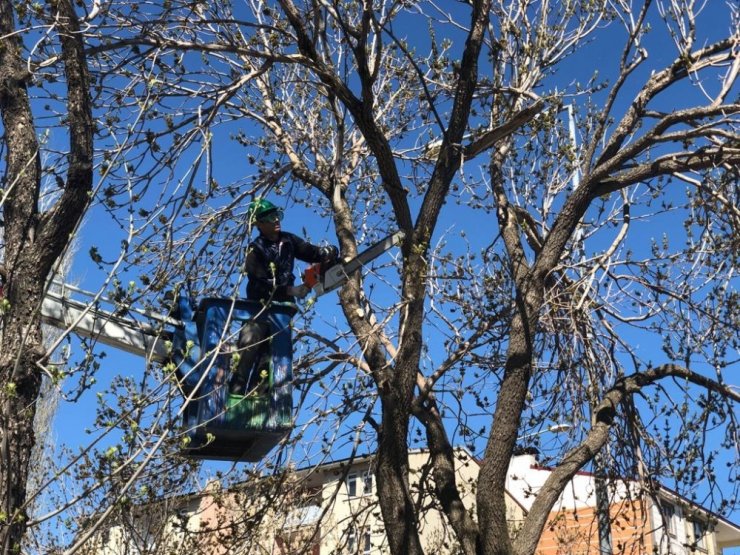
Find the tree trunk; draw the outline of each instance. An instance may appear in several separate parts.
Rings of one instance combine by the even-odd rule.
[[[495,425],[492,430],[480,470],[478,481],[477,500],[480,537],[480,553],[487,555],[509,555],[512,551],[507,519],[505,487],[505,483],[510,457],[516,443],[516,437],[531,372],[531,362],[532,352],[531,339],[532,335],[525,323],[527,319],[526,312],[521,301],[518,305],[519,311],[513,319],[504,379],[500,389],[507,394],[499,396],[494,417]]]
[[[43,279],[39,279],[38,268],[31,255],[36,232],[40,171],[38,148],[26,83],[27,75],[22,63],[20,41],[15,31],[12,2],[1,0],[0,5],[0,32],[3,37],[0,52],[0,107],[7,146],[6,171],[3,187],[7,194],[2,213],[4,228],[4,262],[7,272],[7,282],[4,289],[7,310],[3,313],[0,347],[0,455],[0,544],[4,553],[19,552],[26,521],[24,509],[30,454],[34,444],[33,427],[35,404],[40,388],[41,379],[35,368],[35,356],[41,344],[40,323],[34,307],[38,306]]]
[[[4,301],[0,332],[0,541],[3,553],[19,553],[27,522],[26,513],[27,483],[32,450],[35,442],[33,425],[41,383],[41,374],[37,364],[44,355],[43,342],[40,326],[40,307],[44,294],[46,281],[54,265],[63,254],[71,236],[89,204],[92,184],[92,149],[93,127],[88,74],[79,27],[72,5],[66,0],[53,1],[49,7],[57,21],[67,88],[67,125],[70,141],[67,179],[56,204],[47,212],[40,215],[38,205],[41,186],[41,173],[39,147],[27,85],[31,81],[22,54],[21,34],[15,27],[13,4],[8,0],[0,0],[0,79],[0,105],[6,151],[6,169],[2,185],[5,198],[2,208],[3,243],[2,260],[5,271]]]
[[[415,508],[409,491],[409,466],[407,445],[408,419],[407,410],[384,400],[382,428],[379,439],[376,476],[381,510],[391,553],[397,554],[422,555],[423,551],[419,539]]]
[[[40,298],[37,294],[29,296],[24,305],[10,310],[8,315],[13,322],[6,322],[3,327],[2,348],[3,354],[0,358],[0,377],[3,387],[0,397],[0,432],[2,436],[0,443],[0,499],[2,527],[0,533],[3,553],[17,553],[26,528],[25,500],[30,457],[35,441],[33,427],[36,403],[41,384],[41,377],[35,365],[41,343],[41,335],[37,317],[32,317],[26,326],[18,315],[32,313],[32,305]]]

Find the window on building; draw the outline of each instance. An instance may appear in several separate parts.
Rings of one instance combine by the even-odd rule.
[[[370,527],[365,527],[357,528],[353,526],[348,531],[346,549],[347,555],[370,555],[372,548]]]
[[[706,538],[707,534],[707,528],[704,523],[697,521],[692,521],[693,536],[694,540],[694,544],[696,548],[704,551],[707,550],[707,542]]]
[[[362,550],[363,555],[369,555],[371,552],[371,536],[369,528],[364,528],[363,531],[363,552]]]
[[[359,495],[369,495],[373,493],[373,476],[372,471],[368,470],[361,473],[350,473],[347,477],[347,488],[349,497],[355,497]],[[359,490],[360,486],[362,489],[361,494]]]
[[[349,497],[353,497],[357,496],[357,473],[352,473],[347,476],[347,488]]]
[[[369,470],[363,474],[363,494],[367,495],[373,493],[373,473]]]
[[[664,520],[664,525],[669,536],[675,538],[678,534],[678,517],[675,506],[665,502],[662,506],[662,512]]]

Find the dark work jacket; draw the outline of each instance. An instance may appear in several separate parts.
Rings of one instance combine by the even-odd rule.
[[[311,244],[288,232],[280,232],[279,240],[274,242],[261,235],[251,242],[248,248],[245,267],[248,276],[247,293],[247,298],[251,300],[290,302],[294,302],[294,297],[287,294],[286,288],[295,284],[294,263],[296,258],[309,263],[322,262],[323,258],[321,248]]]

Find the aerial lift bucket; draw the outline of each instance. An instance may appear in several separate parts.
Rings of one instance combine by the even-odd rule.
[[[184,391],[191,399],[185,412],[184,425],[190,441],[184,451],[194,458],[257,462],[291,432],[293,421],[292,378],[292,334],[291,321],[297,310],[293,303],[272,303],[265,305],[254,301],[209,297],[203,299],[194,313],[188,300],[180,300],[180,316],[184,328],[176,330],[173,340],[173,358],[177,365]],[[246,395],[229,394],[228,384],[234,364],[233,355],[239,328],[246,322],[254,319],[268,323],[270,328],[268,374],[264,380],[264,386]]]

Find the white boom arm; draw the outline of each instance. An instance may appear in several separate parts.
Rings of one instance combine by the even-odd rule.
[[[68,329],[81,336],[94,339],[109,346],[159,362],[164,362],[170,357],[165,342],[169,337],[152,325],[129,318],[118,316],[111,312],[98,309],[86,303],[71,299],[53,291],[48,291],[43,302],[41,312],[43,322],[61,329]],[[146,317],[150,320],[177,325],[179,322],[155,314],[145,313]],[[75,288],[65,285],[61,287],[83,293],[90,294]]]

